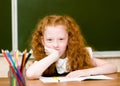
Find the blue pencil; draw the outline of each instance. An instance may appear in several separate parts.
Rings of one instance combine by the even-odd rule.
[[[21,73],[20,70],[17,69],[13,60],[11,55],[7,50],[7,55],[9,58],[11,62],[14,69],[14,71],[15,69],[18,76],[24,85],[24,81]]]

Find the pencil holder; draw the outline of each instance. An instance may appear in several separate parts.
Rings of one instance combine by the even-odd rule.
[[[11,53],[7,50],[3,51],[5,50],[2,50],[2,53],[7,62],[8,62],[9,66],[9,76],[8,74],[10,81],[10,86],[26,86],[26,84],[25,79],[26,81],[25,76],[26,73],[24,72],[26,72],[25,67],[26,64],[31,55],[31,51],[30,54],[29,52],[27,56],[27,50],[24,51],[22,56],[22,60],[19,59],[19,55],[18,51],[15,51],[12,56]]]
[[[26,86],[26,82],[25,79],[26,81],[25,76],[25,71],[24,69],[23,73],[21,73],[18,71],[13,70],[10,66],[9,74],[10,86]]]

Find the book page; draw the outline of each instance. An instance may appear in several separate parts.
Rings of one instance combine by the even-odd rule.
[[[95,76],[89,76],[85,77],[73,78],[59,77],[42,77],[38,78],[43,82],[46,83],[52,83],[55,82],[53,83],[58,82],[64,82],[77,81],[82,81],[88,79],[97,79],[95,80],[102,79],[113,79],[113,78],[103,75],[97,75]]]

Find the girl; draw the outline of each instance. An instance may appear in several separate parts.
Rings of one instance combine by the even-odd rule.
[[[92,58],[92,56],[86,46],[85,41],[85,40],[82,35],[79,27],[77,24],[71,17],[67,16],[53,15],[49,15],[51,16],[47,16],[44,18],[39,22],[38,23],[34,33],[33,32],[32,41],[32,46],[33,54],[37,61],[36,61],[27,69],[26,74],[27,78],[30,79],[37,79],[41,76],[51,76],[66,75],[66,77],[77,77],[94,75],[99,74],[107,74],[116,72],[117,70],[116,66],[114,65],[104,61],[96,58]]]

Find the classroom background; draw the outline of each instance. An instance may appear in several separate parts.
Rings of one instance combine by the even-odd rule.
[[[73,17],[80,26],[83,34],[86,40],[88,45],[93,48],[94,52],[93,51],[93,56],[96,57],[109,61],[113,63],[118,67],[118,71],[120,71],[120,66],[119,68],[120,62],[120,35],[120,4],[120,0],[17,0],[17,24],[18,24],[17,28],[16,28],[18,32],[17,33],[18,39],[17,37],[18,46],[18,50],[22,52],[25,49],[30,49],[30,45],[31,35],[33,30],[39,19],[43,18],[44,16],[53,14],[66,15]],[[13,50],[12,39],[12,13],[11,6],[12,8],[11,1],[13,0],[0,0],[0,40],[1,38],[0,45],[0,49],[7,49],[7,50],[11,51]],[[1,64],[4,69],[0,69],[0,76],[7,76],[8,67],[4,58],[3,59],[1,53],[0,55],[0,66]],[[28,64],[32,63],[30,61]]]
[[[17,11],[18,17],[17,15],[18,23],[18,48],[21,52],[22,51],[26,48],[30,49],[30,45],[31,35],[34,28],[39,19],[40,19],[47,15],[53,14],[68,15],[74,18],[80,26],[82,30],[82,32],[89,46],[93,47],[96,51],[119,51],[120,49],[120,37],[119,39],[120,33],[120,10],[119,12],[120,6],[120,0],[52,0],[54,1],[48,0],[17,0]],[[0,0],[0,39],[2,39],[2,41],[0,43],[0,48],[5,49],[12,50],[12,28],[11,23],[12,19],[11,10],[11,0]]]

